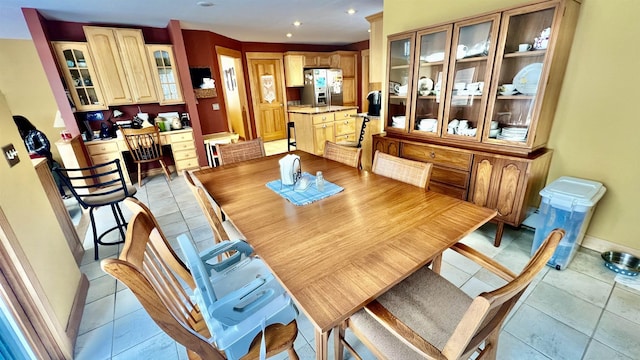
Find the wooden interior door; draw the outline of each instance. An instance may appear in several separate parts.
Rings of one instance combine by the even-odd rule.
[[[254,108],[254,113],[258,135],[266,142],[286,138],[286,129],[285,110],[286,96],[284,92],[284,87],[283,58],[282,54],[274,54],[270,56],[266,52],[261,55],[248,53],[247,57],[250,70],[251,91]]]

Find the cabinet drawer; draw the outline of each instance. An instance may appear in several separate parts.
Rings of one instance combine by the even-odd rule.
[[[465,200],[467,196],[467,191],[468,190],[450,186],[431,180],[428,185],[428,190],[443,194],[449,196],[463,200]]]
[[[339,143],[344,142],[355,142],[356,140],[355,134],[353,132],[352,134],[336,135],[335,138],[335,142],[339,144]]]
[[[173,152],[173,156],[175,161],[183,160],[185,159],[196,158],[196,153],[194,149],[189,149],[191,150],[175,151]]]
[[[171,145],[173,153],[174,152],[185,150],[190,150],[195,148],[193,141],[188,141],[184,142],[180,142],[172,143]]]
[[[116,153],[120,151],[116,142],[103,142],[105,143],[95,144],[87,144],[86,147],[89,154],[89,155],[109,153]]]
[[[313,115],[312,118],[312,123],[315,124],[319,124],[321,123],[334,121],[334,114],[332,113],[322,113],[324,114]]]
[[[91,160],[93,165],[97,165],[105,163],[113,160],[117,158],[120,158],[115,154],[100,154],[98,155],[93,155],[91,156]],[[126,170],[126,165],[121,161],[121,167],[125,168]]]
[[[355,132],[355,119],[353,118],[346,118],[348,119],[337,120],[337,118],[334,124],[335,124],[335,132],[336,136],[341,135],[354,134]]]
[[[199,167],[197,158],[192,158],[190,159],[180,160],[176,160],[175,163],[176,171],[180,171],[184,169],[188,169],[197,168]]]
[[[171,143],[184,141],[193,140],[193,135],[191,131],[177,134],[171,134],[169,135],[169,139]]]
[[[464,171],[434,165],[432,169],[431,180],[433,180],[445,184],[465,189],[468,187],[470,172]]]
[[[450,148],[431,145],[419,145],[407,143],[403,143],[401,151],[401,156],[405,158],[437,164],[445,167],[449,167],[466,171],[470,171],[470,168],[472,160],[472,154]]]
[[[352,118],[351,115],[355,115],[357,113],[356,109],[351,109],[353,110],[347,110],[335,112],[335,119],[336,121],[348,119],[352,119],[355,120],[355,118]]]

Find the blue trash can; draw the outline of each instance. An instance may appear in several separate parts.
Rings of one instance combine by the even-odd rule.
[[[547,265],[560,270],[565,269],[573,258],[584,237],[587,228],[596,205],[607,189],[601,183],[567,176],[563,176],[549,184],[539,193],[542,197],[541,205],[539,209],[540,221],[536,228],[531,252],[532,256],[550,232],[557,227],[565,230],[565,235]]]

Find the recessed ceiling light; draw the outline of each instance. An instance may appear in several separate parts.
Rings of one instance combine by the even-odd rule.
[[[352,15],[356,13],[357,11],[354,9],[352,8],[347,10],[347,14]]]
[[[196,3],[198,6],[205,7],[210,7],[215,5],[212,2],[208,1],[199,1]]]
[[[288,33],[287,32],[286,37],[291,38],[292,37],[292,33]]]
[[[294,21],[293,24],[294,26],[299,27],[302,23],[299,21]]]

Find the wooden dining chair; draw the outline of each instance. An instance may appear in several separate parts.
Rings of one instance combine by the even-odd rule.
[[[171,177],[170,172],[163,159],[162,146],[160,140],[159,130],[156,124],[155,126],[138,129],[130,129],[122,128],[121,130],[130,153],[134,161],[137,165],[138,177],[138,185],[142,187],[142,178],[141,165],[144,163],[159,162],[168,181],[171,181]]]
[[[216,243],[225,240],[233,240],[244,239],[244,237],[232,222],[230,219],[227,219],[222,210],[215,201],[201,185],[196,184],[191,174],[187,171],[183,169],[183,176],[188,186],[194,195],[208,222],[214,233],[214,238]]]
[[[336,359],[342,359],[344,346],[356,356],[355,350],[345,339],[345,329],[349,329],[380,359],[466,359],[478,352],[476,359],[495,359],[497,350],[499,333],[506,318],[524,291],[551,257],[564,234],[563,230],[556,229],[549,234],[545,241],[518,275],[481,253],[461,243],[455,244],[452,249],[507,281],[506,285],[489,292],[484,292],[473,298],[426,266],[422,268],[353,315],[343,323],[335,337]]]
[[[193,301],[181,285],[179,279],[189,283],[189,278],[179,272],[174,272],[175,268],[166,261],[166,257],[162,255],[166,250],[166,242],[162,240],[153,220],[142,211],[132,217],[129,223],[125,245],[118,259],[105,259],[100,263],[103,270],[126,285],[133,293],[157,325],[172,338],[186,348],[189,359],[226,359],[225,355],[210,340],[211,336],[204,322],[201,310]],[[287,325],[274,324],[265,329],[265,339],[267,356],[272,356],[286,350],[291,359],[299,359],[292,346],[297,336],[297,324],[295,320]],[[257,336],[252,343],[248,354],[241,359],[259,359],[261,336]]]
[[[327,140],[325,143],[323,157],[332,160],[345,164],[352,167],[359,168],[360,164],[362,150],[361,148],[353,147],[342,146]]]
[[[423,188],[427,187],[430,177],[432,169],[432,164],[405,159],[384,153],[377,150],[374,155],[372,170],[373,173],[387,177]]]
[[[229,164],[249,160],[266,156],[263,142],[261,138],[255,138],[257,139],[228,144],[216,144],[216,149],[221,165]]]

